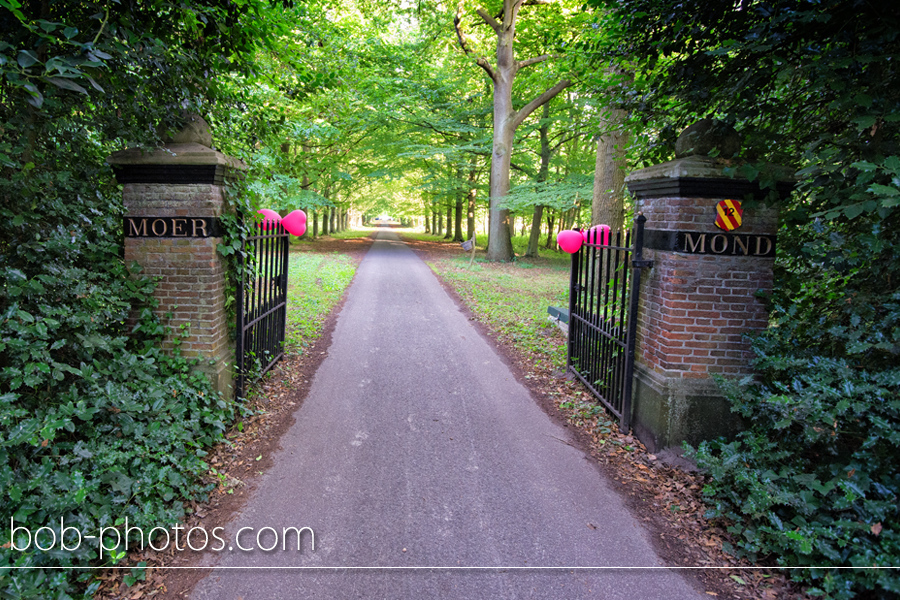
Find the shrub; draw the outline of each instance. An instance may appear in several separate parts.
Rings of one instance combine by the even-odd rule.
[[[823,337],[843,338],[848,349],[844,356],[827,357],[810,350],[810,344],[796,345],[795,332],[787,319],[754,341],[759,378],[723,386],[734,408],[751,426],[732,441],[720,440],[701,444],[694,455],[700,466],[708,471],[709,481],[703,491],[712,505],[708,516],[728,519],[736,548],[725,548],[755,560],[766,560],[782,566],[806,567],[791,574],[811,586],[811,592],[837,599],[866,598],[896,598],[900,585],[896,571],[887,569],[843,570],[814,567],[896,567],[900,562],[900,460],[900,370],[895,361],[879,360],[893,346],[884,339],[897,340],[900,311],[897,295],[880,307],[869,306],[865,314],[879,313],[868,340],[847,333],[866,316],[848,316],[847,324],[820,330]]]
[[[153,315],[153,281],[140,277],[120,258],[122,206],[108,169],[90,166],[62,173],[19,172],[0,182],[0,198],[19,198],[20,204],[0,203],[0,494],[5,500],[0,507],[0,567],[54,566],[58,567],[110,565],[117,558],[83,542],[79,550],[15,551],[7,536],[11,522],[32,532],[47,525],[59,538],[60,520],[88,535],[123,522],[144,529],[175,523],[182,515],[182,503],[207,491],[198,477],[204,473],[203,449],[221,436],[236,407],[214,393],[205,378],[195,375],[188,361],[159,350],[165,326]],[[45,597],[50,586],[60,598],[91,594],[91,571],[0,569],[0,597]]]
[[[147,305],[154,283],[133,276],[118,257],[118,245],[108,242],[118,215],[94,215],[97,233],[75,235],[69,230],[46,231],[40,244],[17,246],[0,264],[5,299],[0,308],[0,492],[6,500],[0,509],[4,532],[13,523],[32,532],[46,525],[60,538],[60,520],[89,536],[101,527],[121,525],[127,516],[129,526],[144,529],[171,525],[183,516],[182,501],[202,495],[208,490],[199,477],[206,472],[203,448],[221,437],[235,407],[221,398],[184,358],[162,354],[159,342],[165,329]],[[52,585],[61,598],[90,593],[90,572],[21,570],[0,572],[0,595],[7,597],[39,597]],[[75,552],[60,549],[15,551],[6,537],[0,550],[0,567],[71,566],[114,564],[118,553],[100,555],[97,544],[82,543]],[[136,323],[127,327],[129,311],[144,304]],[[15,546],[23,548],[27,540],[19,538]]]

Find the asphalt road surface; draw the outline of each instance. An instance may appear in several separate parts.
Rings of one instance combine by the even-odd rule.
[[[549,419],[442,288],[427,266],[390,231],[383,231],[362,262],[334,330],[332,344],[270,470],[260,478],[258,488],[221,537],[231,547],[215,554],[216,568],[192,590],[193,599],[506,599],[686,599],[709,598],[690,584],[684,571],[665,570],[642,528],[591,461],[571,444],[569,432]]]

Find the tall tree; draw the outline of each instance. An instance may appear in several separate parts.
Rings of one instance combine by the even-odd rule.
[[[510,189],[510,166],[516,130],[529,115],[571,84],[570,79],[562,79],[516,111],[513,102],[513,83],[520,69],[546,61],[551,58],[550,53],[521,60],[515,60],[514,44],[517,23],[522,6],[526,4],[526,0],[503,0],[502,6],[496,18],[479,6],[475,12],[493,31],[496,37],[496,63],[492,64],[482,56],[475,56],[475,63],[483,69],[493,83],[493,137],[490,178],[489,244],[486,257],[493,261],[507,261],[513,258],[509,210],[502,204]],[[462,28],[463,3],[461,2],[454,22],[460,47],[468,54],[473,53]]]
[[[615,231],[624,227],[625,206],[625,197],[626,155],[625,146],[628,135],[624,127],[625,111],[615,108],[606,111],[601,119],[601,130],[598,136],[593,190],[592,211],[592,224],[607,224]]]
[[[546,181],[549,174],[549,169],[551,154],[549,139],[550,102],[543,104],[542,111],[542,117],[539,128],[540,148],[540,166],[536,182],[541,183]],[[533,209],[532,222],[529,239],[525,255],[527,257],[537,257],[541,224],[545,207],[545,204],[536,204]]]

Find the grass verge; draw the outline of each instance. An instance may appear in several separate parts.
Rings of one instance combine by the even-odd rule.
[[[292,252],[289,258],[288,305],[287,319],[288,323],[285,348],[289,354],[301,352],[322,335],[322,328],[326,317],[338,302],[355,274],[356,263],[351,256],[337,252],[322,253],[308,252],[304,253]]]
[[[477,261],[469,267],[465,257],[431,259],[429,266],[452,287],[467,304],[475,315],[500,337],[503,342],[514,345],[518,350],[531,356],[536,365],[556,370],[564,370],[566,346],[564,337],[548,319],[547,306],[568,306],[568,270],[555,263],[540,264],[523,260],[512,263],[489,263]]]

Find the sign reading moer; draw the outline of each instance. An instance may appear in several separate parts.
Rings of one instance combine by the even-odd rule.
[[[740,234],[658,230],[645,230],[644,248],[690,254],[706,254],[736,256],[746,256],[764,258],[774,258],[776,249],[776,236],[763,234]]]
[[[212,217],[138,217],[126,216],[123,223],[124,235],[129,238],[198,238],[223,237],[223,228],[218,218]]]

